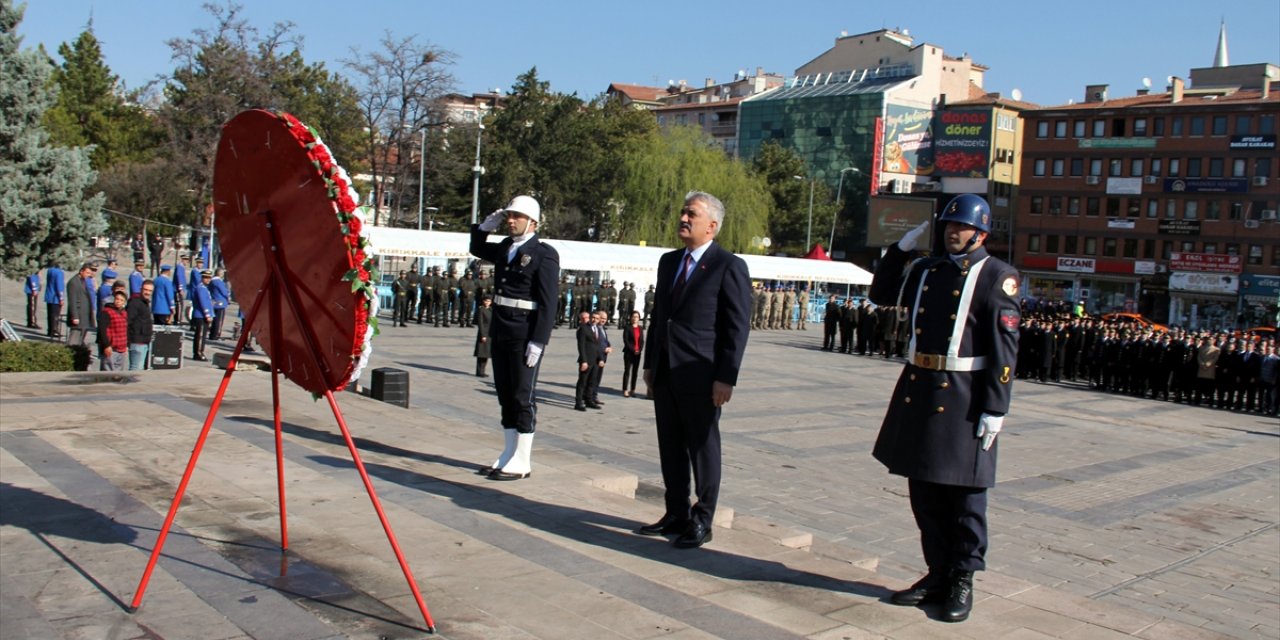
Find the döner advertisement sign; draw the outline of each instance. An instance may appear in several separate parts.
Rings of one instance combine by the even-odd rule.
[[[934,154],[934,175],[982,178],[987,178],[992,127],[990,110],[945,110],[938,113],[935,129]]]

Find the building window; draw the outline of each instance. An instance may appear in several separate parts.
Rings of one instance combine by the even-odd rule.
[[[1273,134],[1276,132],[1275,117],[1274,115],[1260,115],[1259,120],[1258,133],[1264,135],[1269,134]]]
[[[1073,133],[1075,138],[1085,138],[1087,129],[1086,121],[1082,120],[1077,120],[1073,122]]]
[[[1068,124],[1066,120],[1055,121],[1054,137],[1059,138],[1065,138],[1067,134],[1067,128]]]
[[[1224,177],[1224,159],[1219,157],[1210,158],[1209,162],[1208,177]]]
[[[1114,177],[1118,177],[1122,175],[1122,160],[1117,158],[1109,160],[1109,165],[1108,176]]]
[[[1097,251],[1096,244],[1096,238],[1088,237],[1084,241],[1083,255],[1091,256],[1096,255]]]
[[[1036,159],[1033,163],[1033,176],[1041,177],[1045,175],[1045,164],[1046,164],[1044,159]]]
[[[1163,260],[1170,260],[1174,245],[1174,241],[1164,241],[1162,244],[1162,251],[1161,255]]]
[[[1096,138],[1104,137],[1106,132],[1106,124],[1105,120],[1095,120],[1093,123],[1093,137],[1098,137]]]
[[[1216,115],[1212,117],[1212,135],[1219,136],[1224,136],[1227,134],[1228,126],[1228,118],[1224,115]]]
[[[1080,198],[1077,196],[1070,196],[1068,199],[1068,209],[1067,211],[1068,215],[1077,216],[1080,214]]]
[[[1237,201],[1230,203],[1230,208],[1229,219],[1235,221],[1244,219],[1244,203]]]
[[[1062,159],[1054,159],[1052,163],[1052,175],[1056,177],[1060,177],[1064,175],[1065,166],[1065,161]]]
[[[1116,238],[1104,238],[1103,243],[1103,257],[1115,257],[1117,252],[1117,242]]]
[[[1280,267],[1280,245],[1274,245],[1272,252],[1271,266],[1276,267]]]
[[[1226,250],[1226,255],[1231,256],[1240,256],[1240,247],[1238,243],[1229,243],[1231,242],[1225,244]]]
[[[1186,173],[1187,177],[1196,178],[1201,177],[1202,173],[1202,158],[1187,158],[1187,169]]]
[[[1030,197],[1030,213],[1035,214],[1042,214],[1044,207],[1044,197],[1036,195]]]
[[[1060,215],[1062,212],[1062,196],[1050,196],[1049,201],[1049,213],[1052,215]]]
[[[1183,119],[1180,117],[1171,118],[1171,136],[1176,137],[1181,137],[1183,134]]]
[[[1130,166],[1130,176],[1135,177],[1140,177],[1144,175],[1144,160],[1140,158],[1131,159]]]
[[[1091,159],[1090,164],[1089,175],[1094,176],[1101,176],[1102,172],[1102,159]]]
[[[701,125],[705,125],[705,118],[706,114],[704,113],[699,113],[698,116],[698,124]]]
[[[1271,173],[1271,161],[1269,157],[1255,158],[1254,176],[1269,176]]]
[[[1133,135],[1136,137],[1145,137],[1147,134],[1147,120],[1144,118],[1135,118],[1133,124]]]
[[[1190,252],[1195,252],[1195,241],[1187,241],[1183,240],[1181,244],[1181,248],[1180,251],[1185,253]]]
[[[1107,197],[1106,204],[1107,209],[1106,214],[1109,217],[1119,217],[1121,213],[1121,199],[1117,197]]]
[[[1137,258],[1137,239],[1133,238],[1128,238],[1124,239],[1123,248],[1123,257],[1128,258]]]
[[[1078,177],[1083,175],[1084,162],[1082,158],[1072,158],[1070,162],[1070,175],[1074,177]]]
[[[1180,177],[1180,169],[1181,163],[1179,158],[1170,158],[1169,161],[1169,168],[1168,177]]]
[[[1205,242],[1202,249],[1202,253],[1211,254],[1217,254],[1216,242]]]
[[[1198,200],[1186,200],[1184,207],[1184,219],[1193,220],[1198,218]]]
[[[1155,239],[1148,238],[1143,240],[1143,246],[1142,257],[1145,259],[1152,259],[1155,255],[1155,246],[1156,242]]]
[[[1235,133],[1238,135],[1247,135],[1251,133],[1252,123],[1251,115],[1238,115],[1236,118]]]
[[[1247,263],[1251,265],[1263,265],[1263,246],[1251,244],[1249,247],[1249,251],[1247,257]]]
[[[1152,198],[1147,201],[1147,210],[1146,217],[1152,219],[1157,218],[1159,214],[1159,203],[1158,199]]]
[[[1049,121],[1037,121],[1036,134],[1037,138],[1047,138],[1049,130]]]
[[[1063,253],[1067,255],[1075,255],[1078,250],[1078,236],[1074,235],[1067,235],[1064,239],[1064,249]]]
[[[1232,160],[1232,177],[1240,178],[1243,177],[1247,177],[1247,161],[1242,158],[1236,158]]]
[[[1151,175],[1155,176],[1159,176],[1161,175],[1163,160],[1160,158],[1152,158],[1151,161]]]
[[[1059,236],[1055,234],[1045,236],[1045,253],[1050,254],[1057,254],[1059,249]]]
[[[1205,121],[1204,116],[1192,115],[1194,116],[1190,116],[1189,135],[1194,136],[1203,136],[1205,133]]]
[[[1126,204],[1126,218],[1135,218],[1139,217],[1140,211],[1140,198],[1128,198]]]
[[[1173,199],[1169,199],[1166,201],[1165,218],[1168,219],[1175,219],[1177,210],[1177,201]]]
[[[1219,220],[1221,217],[1221,200],[1209,200],[1207,203],[1205,220]]]
[[[1125,137],[1126,123],[1125,118],[1115,118],[1112,122],[1112,137]]]
[[[1098,197],[1088,197],[1086,200],[1086,216],[1098,216],[1100,212],[1100,202]]]
[[[1040,236],[1037,234],[1032,234],[1028,236],[1028,240],[1027,251],[1033,253],[1038,253],[1040,250]]]
[[[1162,117],[1154,117],[1152,121],[1152,135],[1155,137],[1163,137],[1165,134],[1165,119]]]

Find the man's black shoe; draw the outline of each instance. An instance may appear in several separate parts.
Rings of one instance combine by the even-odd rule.
[[[973,571],[952,571],[949,588],[942,612],[942,620],[946,622],[961,622],[968,619],[972,609],[973,599],[972,587],[973,583]]]
[[[890,603],[901,606],[913,606],[943,602],[948,594],[948,585],[946,573],[930,571],[910,587],[904,590],[893,593],[890,598]]]
[[[578,411],[582,411],[585,412],[587,408],[583,405],[574,405],[574,410]]]
[[[603,404],[597,403],[588,403],[587,402],[586,407],[593,409],[599,410],[602,409]]]
[[[693,522],[688,527],[683,534],[672,543],[677,548],[697,548],[711,541],[713,536],[710,527],[697,522]]]
[[[687,529],[689,525],[687,521],[677,519],[669,515],[665,515],[660,520],[652,524],[642,526],[635,530],[635,533],[648,536],[663,536],[681,533]]]

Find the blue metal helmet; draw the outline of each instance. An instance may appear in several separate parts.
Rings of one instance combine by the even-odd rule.
[[[942,214],[939,218],[940,222],[954,222],[971,226],[983,232],[990,233],[992,215],[988,203],[980,196],[973,194],[961,194],[952,199],[944,208]]]

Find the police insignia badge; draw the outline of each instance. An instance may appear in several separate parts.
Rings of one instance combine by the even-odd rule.
[[[1013,297],[1017,295],[1018,291],[1018,285],[1017,280],[1013,277],[1007,277],[1002,283],[1001,288],[1008,296]]]
[[[999,312],[999,322],[1001,327],[1005,332],[1012,333],[1017,332],[1020,322],[1020,315],[1018,311],[1005,309]]]
[[[526,267],[530,264],[532,257],[526,254],[521,256],[520,263],[521,268]]]

